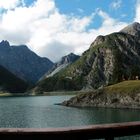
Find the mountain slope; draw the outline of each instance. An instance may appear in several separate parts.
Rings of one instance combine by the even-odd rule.
[[[43,75],[53,66],[53,64],[50,60],[46,58],[42,58],[35,54],[35,53],[28,49],[28,47],[24,45],[16,46],[10,46],[9,42],[7,41],[2,41],[0,44],[0,65],[4,66],[6,68],[17,76],[29,82],[34,83]]]
[[[138,35],[139,35],[140,31],[138,30],[140,27],[140,24],[137,23],[138,29],[135,29],[135,22],[124,29],[117,33],[113,33],[109,35],[105,36],[98,36],[94,42],[93,42],[88,50],[84,52],[82,56],[74,63],[70,65],[56,74],[52,77],[47,78],[39,83],[36,88],[36,91],[43,91],[64,90],[72,90],[91,89],[95,89],[100,87],[103,86],[116,83],[120,81],[122,81],[122,79],[134,79],[136,75],[137,76],[140,76],[140,39]],[[134,30],[135,30],[135,34],[131,34]],[[128,29],[131,30],[131,33],[129,31],[127,32]]]
[[[26,82],[17,77],[6,69],[4,67],[0,66],[0,91],[4,91],[14,93],[20,93],[25,92],[26,88],[27,90],[28,84]]]
[[[55,74],[59,72],[61,70],[65,68],[70,64],[74,62],[80,58],[81,57],[72,53],[69,54],[61,58],[61,60],[54,64],[54,65],[51,70],[49,70],[41,80],[45,79],[46,78],[51,77]]]

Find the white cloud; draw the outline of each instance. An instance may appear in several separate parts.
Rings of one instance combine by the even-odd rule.
[[[121,7],[122,1],[123,0],[114,0],[116,1],[112,2],[110,6],[111,6],[111,8],[116,10]]]
[[[22,5],[15,7],[15,9],[9,10],[1,15],[0,22],[0,39],[4,39],[9,41],[13,44],[26,44],[34,51],[41,56],[45,56],[49,58],[54,61],[58,60],[61,57],[71,52],[78,54],[80,54],[84,51],[89,48],[89,46],[98,35],[105,35],[115,31],[118,31],[128,24],[120,22],[112,18],[105,12],[99,9],[94,13],[88,16],[80,17],[62,14],[60,14],[59,10],[56,6],[54,0],[38,0],[31,5],[27,7]],[[94,19],[95,14],[96,15],[100,16],[103,20],[102,26],[97,29],[86,29],[91,23]]]
[[[77,46],[76,52],[82,53],[84,50],[88,49],[90,44],[94,41],[97,36],[101,35],[105,35],[109,34],[113,32],[117,32],[121,30],[123,28],[129,24],[122,22],[116,20],[112,18],[106,13],[103,11],[99,9],[97,11],[98,16],[100,16],[103,20],[101,27],[100,27],[97,29],[91,29],[87,32],[85,32],[81,35],[79,35],[82,39],[81,43],[81,47],[78,48]]]
[[[28,44],[32,50],[42,56],[46,55],[53,60],[57,60],[54,58],[58,58],[67,53],[69,53],[70,50],[73,51],[80,45],[77,43],[82,41],[76,41],[74,40],[79,40],[79,36],[84,32],[86,28],[90,23],[93,16],[85,17],[82,18],[78,17],[64,15],[59,13],[59,12],[55,5],[54,1],[50,0],[38,0],[38,1],[33,4],[33,5],[29,7],[21,6],[18,7],[13,10],[10,10],[3,14],[0,23],[0,32],[1,30],[0,38],[9,40],[12,44]],[[62,44],[63,47],[56,53],[55,49],[57,44]],[[50,52],[49,49],[52,49],[51,54],[50,54],[46,52]],[[77,36],[74,39],[73,36]],[[56,55],[59,57],[54,57]],[[52,52],[54,52],[53,56]],[[54,45],[56,46],[52,47]],[[64,48],[65,45],[65,50]]]
[[[15,44],[21,43],[27,43],[32,37],[38,28],[36,28],[36,23],[41,21],[41,20],[46,18],[48,17],[50,12],[53,12],[54,8],[54,3],[50,0],[39,0],[33,5],[29,7],[23,7],[21,6],[14,9],[16,10],[8,10],[6,14],[5,12],[2,16],[0,23],[0,30],[2,30],[2,34],[0,36],[2,38],[4,38]],[[39,29],[46,29],[43,27],[39,27]],[[22,39],[17,39],[20,38]]]
[[[136,7],[136,11],[134,21],[139,22],[140,22],[140,0],[137,0]]]
[[[0,8],[5,9],[10,9],[14,8],[22,2],[18,0],[0,0]]]
[[[99,28],[98,32],[100,32],[105,35],[106,34],[113,33],[111,32],[116,32],[120,30],[129,24],[127,23],[118,21],[118,20],[111,18],[108,14],[101,10],[99,10],[98,14],[103,18],[103,22],[101,27]]]

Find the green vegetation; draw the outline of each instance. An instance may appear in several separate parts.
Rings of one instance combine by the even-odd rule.
[[[25,96],[23,97],[28,96],[32,96],[27,93],[13,93],[15,94],[6,92],[0,92],[0,97],[16,97]]]
[[[50,77],[42,81],[38,84],[37,92],[54,91],[74,91],[78,89],[81,90],[79,89],[83,86],[78,87],[79,85],[80,79],[76,78],[78,79],[72,80],[70,79],[66,77],[67,78],[63,77],[58,78],[54,76],[55,77]]]
[[[125,95],[133,95],[139,93],[140,93],[140,80],[130,80],[126,81],[120,82],[119,83],[112,85],[104,87],[103,88],[92,91],[82,92],[78,92],[80,93],[76,96],[80,96],[78,97],[82,96],[86,97],[88,94],[92,95],[96,93],[97,94],[102,94],[104,93],[109,95],[114,94],[121,94],[122,96]]]
[[[38,83],[36,88],[37,92],[40,91],[59,91],[80,90],[84,88],[91,87],[94,89],[98,89],[100,87],[115,84],[124,80],[131,80],[135,79],[136,76],[140,77],[140,52],[139,48],[140,44],[138,40],[133,36],[128,34],[122,33],[115,33],[105,36],[99,37],[93,42],[88,50],[84,52],[82,56],[74,63],[70,65],[56,74],[52,77],[46,78],[45,80],[41,81]]]
[[[116,93],[117,94],[118,93],[131,95],[130,94],[132,95],[138,93],[140,93],[140,80],[127,80],[129,81],[125,81],[112,85],[108,86],[103,89],[104,92],[108,94],[113,94],[111,93],[115,94]]]

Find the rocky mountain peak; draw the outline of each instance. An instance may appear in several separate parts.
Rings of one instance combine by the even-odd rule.
[[[99,35],[91,45],[91,47],[95,45],[99,45],[99,44],[104,42],[105,41],[105,37],[101,35]]]
[[[60,63],[64,63],[62,64],[66,63],[70,63],[74,61],[78,58],[79,58],[79,56],[74,54],[75,53],[71,53],[63,57],[62,58],[60,62]]]
[[[136,37],[140,36],[140,23],[136,22],[135,22],[131,24],[122,29],[120,32],[126,33],[134,36],[138,36]]]
[[[32,51],[25,45],[13,45],[11,46],[8,41],[3,40],[3,41],[0,42],[0,65],[4,67],[9,71],[13,73],[15,75],[21,79],[23,79],[28,82],[33,83],[37,82],[48,70],[52,68],[53,64],[48,58],[43,58],[39,56]]]
[[[64,68],[59,71],[56,75],[52,75],[41,81],[38,85],[36,89],[36,91],[54,91],[59,90],[57,91],[74,90],[89,90],[94,89],[101,88],[107,85],[114,84],[121,81],[129,79],[135,79],[136,76],[140,77],[140,41],[138,37],[140,37],[140,24],[138,23],[133,23],[125,28],[119,32],[114,33],[104,36],[98,36],[87,51],[86,50],[78,60],[67,67]]]
[[[7,40],[3,40],[0,42],[0,46],[9,47],[10,45],[8,41]]]
[[[70,64],[73,63],[81,57],[73,53],[71,53],[67,55],[62,57],[61,60],[54,64],[54,67],[53,65],[52,69],[49,70],[40,80],[40,81],[46,79],[44,78],[50,77],[57,73],[61,70],[65,68]]]
[[[70,65],[68,64],[75,62],[79,57],[80,59],[80,56],[73,53],[71,53],[67,55],[62,57],[60,61],[57,62],[54,66],[52,70],[53,70],[61,66],[65,66]]]
[[[67,55],[67,57],[71,57],[76,55],[73,53],[71,53]]]

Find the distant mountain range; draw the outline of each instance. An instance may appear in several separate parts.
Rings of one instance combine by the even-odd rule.
[[[3,41],[1,42],[0,43],[0,65],[4,67],[9,71],[13,73],[15,75],[21,79],[22,79],[28,82],[29,83],[33,83],[37,82],[40,78],[42,76],[49,70],[53,67],[53,62],[48,59],[49,58],[44,58],[40,57],[30,50],[26,45],[12,46],[10,45],[8,41]]]
[[[90,46],[88,50],[83,53],[82,56],[78,56],[72,53],[68,55],[63,57],[60,61],[55,64],[47,58],[40,57],[33,52],[25,45],[11,46],[8,41],[4,41],[0,42],[0,91],[17,92],[24,92],[30,84],[35,84],[37,81],[37,84],[33,91],[37,92],[56,91],[77,90],[96,89],[108,85],[114,84],[121,81],[125,79],[135,79],[135,77],[140,77],[140,24],[136,22],[126,27],[119,32],[114,33],[104,36],[98,36],[95,40]]]
[[[29,85],[33,85],[34,84],[40,79],[44,79],[47,77],[53,76],[55,74],[77,60],[80,56],[76,55],[72,53],[63,57],[62,58],[61,60],[56,63],[54,63],[47,58],[44,58],[40,57],[30,50],[26,45],[12,46],[10,45],[8,41],[4,41],[0,42],[0,91],[15,92],[25,92]]]
[[[54,66],[40,79],[42,80],[48,77],[52,77],[53,75],[57,73],[61,70],[65,68],[69,65],[76,61],[76,60],[80,58],[80,56],[78,55],[76,55],[72,53],[71,53],[67,55],[62,57],[61,60],[54,64]]]
[[[81,57],[76,61],[65,68],[56,73],[51,76],[47,77],[38,83],[38,84],[35,89],[36,92],[52,91],[79,90],[92,89],[96,89],[100,87],[116,83],[121,81],[124,79],[135,79],[136,75],[140,77],[140,24],[136,22],[126,27],[119,32],[114,33],[104,36],[98,36],[92,44],[91,44],[89,49],[83,53]]]

